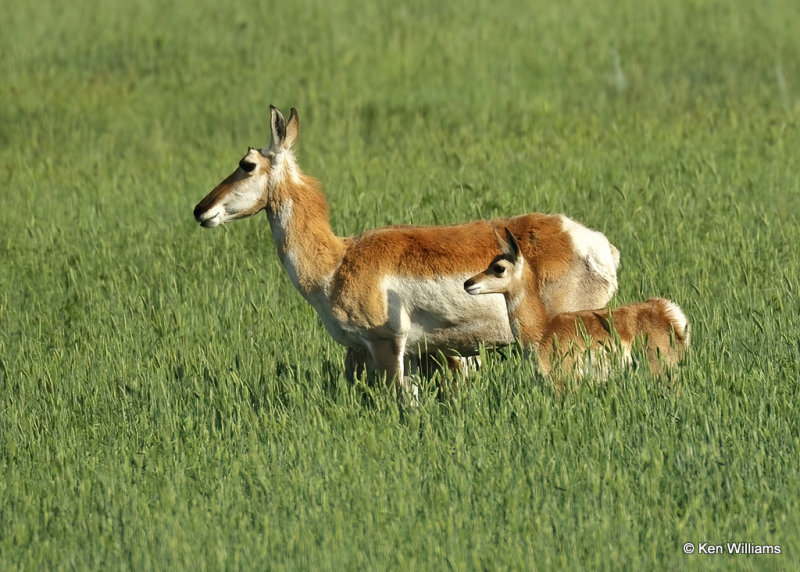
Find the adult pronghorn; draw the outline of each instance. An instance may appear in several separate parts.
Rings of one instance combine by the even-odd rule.
[[[674,302],[654,297],[645,302],[622,306],[610,311],[606,309],[549,314],[539,297],[535,295],[539,282],[535,271],[525,260],[514,234],[506,227],[504,240],[498,233],[496,239],[501,253],[489,264],[488,268],[465,282],[464,289],[471,295],[503,293],[513,334],[523,345],[537,352],[540,370],[545,376],[554,368],[553,357],[560,374],[574,374],[580,378],[593,364],[602,377],[608,372],[609,352],[615,350],[615,331],[618,336],[622,363],[631,363],[630,351],[636,336],[645,341],[648,359],[652,373],[659,373],[662,364],[673,368],[688,348],[689,328],[685,315]],[[557,388],[561,387],[563,375],[558,375],[555,380]]]
[[[293,107],[287,123],[279,110],[271,105],[271,137],[269,146],[259,149],[250,148],[235,170],[195,206],[194,217],[207,229],[266,210],[278,254],[294,286],[315,309],[327,330],[337,342],[347,347],[350,358],[368,352],[377,370],[404,385],[404,356],[442,350],[446,355],[473,355],[481,343],[494,347],[514,341],[502,296],[471,297],[463,291],[464,280],[478,271],[497,253],[493,228],[510,227],[520,239],[524,255],[539,277],[536,293],[550,312],[604,307],[617,288],[618,252],[603,235],[562,216],[531,214],[493,221],[478,221],[450,227],[394,226],[368,231],[356,237],[337,237],[330,227],[327,204],[316,180],[301,173],[291,148],[299,135],[298,114]]]

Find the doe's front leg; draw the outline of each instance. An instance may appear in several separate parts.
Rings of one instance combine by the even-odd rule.
[[[394,384],[401,398],[409,397],[413,405],[418,405],[418,388],[410,383],[404,376],[404,359],[406,343],[406,336],[394,338],[369,341],[369,349],[375,364],[377,376],[385,376],[386,384]]]

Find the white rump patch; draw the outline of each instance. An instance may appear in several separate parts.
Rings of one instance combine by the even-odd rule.
[[[576,253],[581,257],[586,260],[588,265],[600,276],[612,286],[614,291],[618,288],[616,272],[619,262],[619,251],[612,245],[604,234],[590,229],[561,214],[562,225],[565,231],[571,236]]]

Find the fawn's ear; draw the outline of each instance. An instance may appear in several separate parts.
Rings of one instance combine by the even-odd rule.
[[[511,247],[507,241],[500,235],[496,229],[493,229],[497,244],[501,252],[505,256],[509,256],[512,254]]]
[[[505,227],[506,240],[504,241],[507,245],[507,250],[508,251],[504,250],[504,254],[511,256],[515,262],[520,256],[520,250],[519,245],[516,239],[509,229]]]
[[[270,104],[270,121],[271,135],[270,139],[269,150],[275,152],[279,150],[283,145],[286,135],[286,122],[281,112],[277,108]]]

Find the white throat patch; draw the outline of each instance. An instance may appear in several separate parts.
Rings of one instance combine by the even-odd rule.
[[[274,211],[268,211],[268,217],[273,238],[281,258],[281,260],[294,286],[299,289],[299,281],[297,269],[297,253],[290,249],[288,245],[288,233],[293,214],[293,199],[287,199]]]
[[[283,247],[286,243],[288,231],[293,212],[293,200],[290,198],[281,203],[275,211],[269,213],[269,220],[271,229],[276,243]]]
[[[276,152],[271,165],[270,187],[273,189],[283,182],[297,183],[300,179],[300,173],[293,153],[289,150],[281,150]]]

